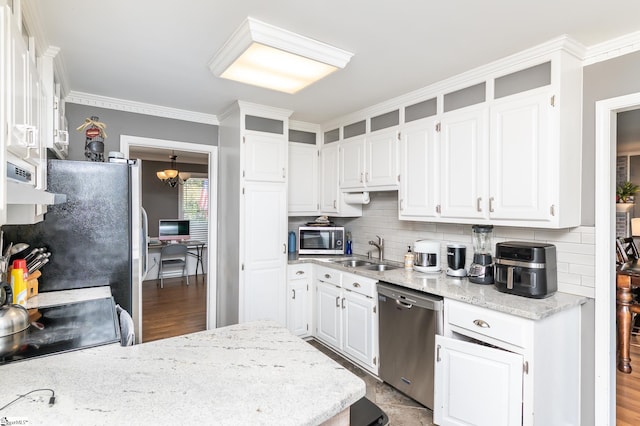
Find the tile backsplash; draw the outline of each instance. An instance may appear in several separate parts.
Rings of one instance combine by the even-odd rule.
[[[367,205],[363,205],[363,216],[358,218],[330,218],[337,224],[345,227],[352,235],[354,254],[365,255],[373,248],[372,256],[377,257],[377,249],[367,243],[371,240],[377,241],[376,234],[384,239],[384,256],[386,260],[402,262],[409,245],[413,248],[414,241],[424,239],[441,241],[441,263],[446,269],[446,244],[451,243],[461,243],[467,246],[466,267],[471,263],[473,252],[470,225],[406,221],[398,219],[398,200],[396,191],[370,193],[371,202]],[[590,297],[594,297],[595,277],[595,227],[582,227],[561,230],[496,226],[493,231],[493,243],[515,240],[550,243],[556,246],[558,274],[558,291]],[[316,218],[302,217],[289,217],[289,230],[297,231],[298,226]]]

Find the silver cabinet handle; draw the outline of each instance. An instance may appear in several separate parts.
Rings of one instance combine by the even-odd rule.
[[[282,168],[282,177],[284,178],[286,177],[285,168]]]
[[[472,322],[477,326],[483,328],[490,328],[490,325],[486,322],[485,321],[480,319],[477,319]]]
[[[490,197],[489,202],[489,212],[494,212],[494,208],[493,205],[494,201],[494,197]]]
[[[331,277],[331,275],[327,273],[323,276],[327,279],[330,279]]]
[[[336,298],[336,307],[340,308],[340,298],[338,295]]]
[[[482,200],[481,196],[480,198],[479,196],[477,199],[477,210],[478,212],[482,212],[481,204]]]
[[[342,298],[342,309],[345,309],[345,303],[344,305],[345,299],[346,298]]]
[[[363,183],[363,172],[361,172],[360,175],[360,183]]]
[[[550,212],[551,216],[555,216],[555,205],[551,205],[550,208]]]
[[[354,282],[353,284],[352,282],[353,287],[358,288],[362,287],[361,286],[358,282]]]
[[[303,275],[305,272],[301,270],[297,270],[299,271],[296,271],[296,275]]]
[[[287,254],[286,253],[286,249],[287,250],[286,244],[283,244],[283,253]]]
[[[296,298],[295,289],[292,289],[292,299],[295,300]]]
[[[333,203],[333,208],[337,208],[337,200],[334,200]]]
[[[437,348],[436,361],[439,362],[441,361],[440,353],[441,345],[437,345]]]
[[[365,174],[365,182],[369,182],[369,174],[367,171]]]
[[[401,199],[400,200],[400,211],[404,210],[403,209],[403,201],[405,200]]]

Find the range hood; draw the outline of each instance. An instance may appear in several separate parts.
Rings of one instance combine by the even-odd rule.
[[[30,185],[11,181],[7,181],[7,205],[47,205],[60,204],[66,202],[66,194],[56,194],[38,189]]]

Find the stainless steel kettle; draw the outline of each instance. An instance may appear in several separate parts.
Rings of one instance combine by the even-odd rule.
[[[13,295],[10,285],[3,281],[0,285],[0,338],[24,331],[29,327],[29,315],[27,310],[22,306],[11,303]],[[2,348],[0,346],[0,352],[2,352]]]

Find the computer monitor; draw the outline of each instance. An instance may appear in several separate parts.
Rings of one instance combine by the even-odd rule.
[[[162,241],[172,240],[177,241],[190,239],[190,220],[166,219],[161,219],[159,222],[159,232],[158,239]]]

